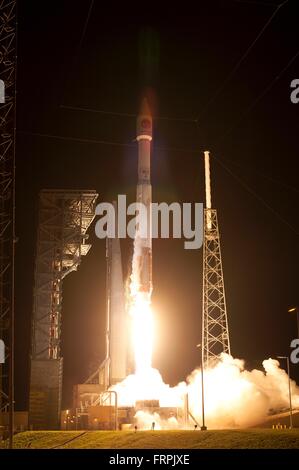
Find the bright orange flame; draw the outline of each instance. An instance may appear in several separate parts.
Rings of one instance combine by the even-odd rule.
[[[151,368],[154,333],[153,315],[148,297],[141,293],[137,293],[131,305],[130,312],[133,320],[132,331],[133,346],[134,350],[135,364],[135,372],[138,374],[144,374]]]

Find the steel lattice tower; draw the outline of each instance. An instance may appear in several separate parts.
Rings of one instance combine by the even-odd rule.
[[[97,193],[93,190],[82,191],[62,190],[41,190],[39,198],[39,210],[34,280],[31,363],[29,409],[29,423],[36,429],[54,429],[59,426],[61,406],[63,363],[60,346],[61,338],[62,308],[62,297],[63,281],[71,272],[76,271],[81,262],[81,258],[87,254],[91,246],[86,242],[88,238],[87,231],[95,216],[95,208]]]
[[[211,207],[211,198],[209,152],[205,151],[205,172],[206,194],[206,208],[204,211],[204,235],[203,258],[203,298],[202,321],[202,361],[205,367],[211,366],[219,357],[222,352],[230,354],[230,344],[225,295],[224,282],[221,253],[220,239],[217,216],[217,211]]]
[[[0,133],[1,137],[0,144],[0,338],[5,344],[5,364],[0,366],[0,421],[3,411],[9,411],[9,443],[12,448],[13,427],[14,389],[14,255],[15,233],[15,156],[16,134],[16,6],[16,0],[0,0],[0,84],[1,88],[0,97]]]

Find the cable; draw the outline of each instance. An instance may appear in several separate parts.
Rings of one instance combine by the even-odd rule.
[[[73,141],[83,143],[99,144],[110,145],[119,146],[132,147],[136,146],[133,144],[123,143],[107,141],[100,140],[96,140],[71,137],[48,134],[39,133],[27,131],[20,131],[19,129],[18,133],[21,134],[30,135],[39,137],[50,138],[67,141]]]
[[[60,108],[72,110],[74,110],[86,112],[97,113],[107,115],[112,115],[124,117],[137,118],[138,114],[133,114],[120,112],[110,111],[101,110],[90,108],[76,106],[64,105],[60,105]],[[192,122],[194,123],[198,121],[195,119],[190,118],[186,118],[166,117],[158,116],[154,118],[156,119],[154,120],[160,120],[179,121]]]
[[[18,130],[19,134],[29,135],[39,137],[55,139],[67,141],[71,141],[83,143],[94,144],[99,144],[116,146],[129,147],[133,148],[136,147],[136,143],[124,143],[112,141],[98,140],[89,139],[85,138],[80,138],[65,136],[61,136],[53,134],[33,132],[29,131],[22,130]],[[173,147],[167,147],[153,146],[154,151],[155,150],[170,151],[190,153],[195,153],[197,154],[203,150],[200,148],[196,150],[194,149],[188,149]]]
[[[267,175],[264,173],[257,170],[256,170],[255,166],[254,168],[248,166],[247,164],[247,168],[248,168],[254,173],[260,176],[261,177],[265,178],[265,179],[274,183],[281,186],[294,192],[299,193],[299,188],[297,188],[286,183],[278,180],[274,178],[271,176]],[[230,159],[229,158],[229,163],[230,163],[242,169],[242,165]]]
[[[258,103],[270,90],[273,86],[282,76],[289,67],[295,60],[298,56],[299,54],[299,50],[298,50],[295,55],[291,58],[287,64],[279,73],[266,87],[257,97],[252,103],[250,106],[248,106],[237,122],[221,135],[218,141],[221,141],[229,135],[243,120],[247,115]]]
[[[276,7],[280,4],[269,2],[257,1],[251,0],[253,1],[245,0],[233,0],[234,2],[244,4],[250,4],[262,6],[274,6]]]
[[[280,8],[284,6],[289,0],[285,0],[284,2],[280,3],[265,24],[254,40],[247,49],[233,68],[232,70],[226,78],[218,88],[214,94],[204,107],[197,120],[198,122],[203,116],[207,110],[210,106],[216,99],[225,87],[230,81],[242,63],[246,58],[255,45],[263,34],[274,18],[278,12]]]
[[[90,17],[92,9],[94,4],[94,0],[91,0],[90,6],[88,12],[86,20],[84,24],[84,25],[81,37],[78,45],[77,54],[77,56],[80,50],[86,33]]]
[[[61,447],[66,445],[73,441],[78,439],[82,437],[84,435],[90,432],[88,431],[84,431],[79,434],[74,436],[60,444],[56,445],[52,447],[50,447],[50,449],[54,449],[61,448]]]
[[[254,190],[244,181],[229,168],[222,160],[218,158],[213,155],[213,158],[234,178],[252,195],[265,207],[290,229],[298,236],[299,236],[299,232],[285,219],[274,209]]]
[[[186,118],[160,117],[154,118],[157,120],[182,121],[196,123],[198,123],[199,120],[209,107],[215,100],[236,72],[242,63],[246,58],[254,46],[263,34],[277,13],[280,8],[286,4],[290,0],[286,0],[275,7],[276,9],[248,48],[234,67],[230,73],[222,83],[210,100],[208,102],[201,113],[198,118]],[[80,111],[103,114],[106,115],[112,115],[126,117],[135,118],[138,116],[135,114],[125,113],[119,112],[100,110],[95,109],[76,106],[65,105],[61,104],[60,108]],[[79,43],[78,50],[79,51],[81,47],[86,31],[94,1],[92,0],[84,26],[82,35]]]
[[[110,115],[114,115],[123,117],[127,117],[136,118],[136,114],[123,113],[119,112],[109,111],[99,110],[91,108],[81,107],[77,106],[61,105],[60,104],[60,108],[72,110],[87,112],[103,114]]]
[[[280,220],[286,225],[299,237],[299,232],[285,219],[277,212],[260,196],[245,182],[228,167],[222,160],[218,158],[213,155],[214,160],[216,161],[232,176],[252,195],[268,209],[272,213]],[[68,141],[72,141],[84,143],[100,144],[127,147],[135,147],[135,144],[122,143],[116,142],[97,140],[86,139],[70,137],[61,136],[49,134],[36,133],[27,131],[18,131],[18,133],[40,137],[51,138]],[[195,150],[191,149],[185,149],[162,147],[154,147],[154,149],[159,150],[165,150],[185,152],[194,153],[198,154],[202,149]]]
[[[154,120],[160,120],[177,121],[181,121],[188,122],[197,123],[197,119],[195,118],[184,118],[170,117],[162,116],[158,116],[154,118],[156,119]]]
[[[63,80],[59,98],[58,103],[60,102],[61,103],[64,99],[64,92],[66,88],[66,86],[70,80],[70,76],[73,75],[74,70],[79,60],[80,51],[82,46],[83,41],[86,34],[87,29],[92,9],[94,4],[94,0],[91,0],[86,19],[84,23],[83,29],[81,35],[76,51],[74,51],[74,55],[71,58]]]

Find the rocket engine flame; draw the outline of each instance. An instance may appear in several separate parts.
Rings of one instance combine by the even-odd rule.
[[[138,292],[133,299],[129,312],[132,317],[132,338],[134,351],[135,365],[135,371],[139,376],[140,374],[144,375],[151,369],[152,357],[152,352],[154,332],[153,316],[149,300],[145,294],[141,292]]]
[[[132,329],[131,334],[135,363],[135,373],[145,375],[151,369],[152,363],[152,354],[154,335],[154,326],[153,313],[151,307],[151,286],[147,289],[143,288],[148,285],[144,283],[142,274],[143,268],[142,262],[144,261],[143,253],[144,249],[143,245],[144,240],[139,237],[137,233],[134,243],[134,251],[132,263],[132,270],[130,286],[129,313],[132,320]]]

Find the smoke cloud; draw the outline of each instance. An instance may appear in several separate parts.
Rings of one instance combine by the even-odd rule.
[[[204,370],[204,396],[206,424],[210,428],[215,429],[249,427],[263,423],[270,412],[278,411],[289,408],[288,374],[280,366],[278,361],[270,358],[262,362],[263,370],[246,370],[244,361],[222,353],[220,361],[212,368]],[[201,369],[196,369],[188,376],[186,381],[179,383],[175,388],[165,384],[158,370],[152,368],[143,373],[139,373],[129,376],[123,381],[112,388],[118,393],[119,406],[134,406],[137,400],[159,400],[160,407],[183,407],[186,394],[188,392],[189,410],[200,425],[202,421],[201,408]],[[155,429],[175,429],[187,427],[183,418],[177,418],[163,419],[157,412],[153,414],[145,411],[137,411],[135,418],[139,429],[151,429],[152,423],[155,422]],[[292,379],[291,385],[293,408],[299,408],[299,388]],[[189,426],[193,427],[194,423],[190,417]]]

